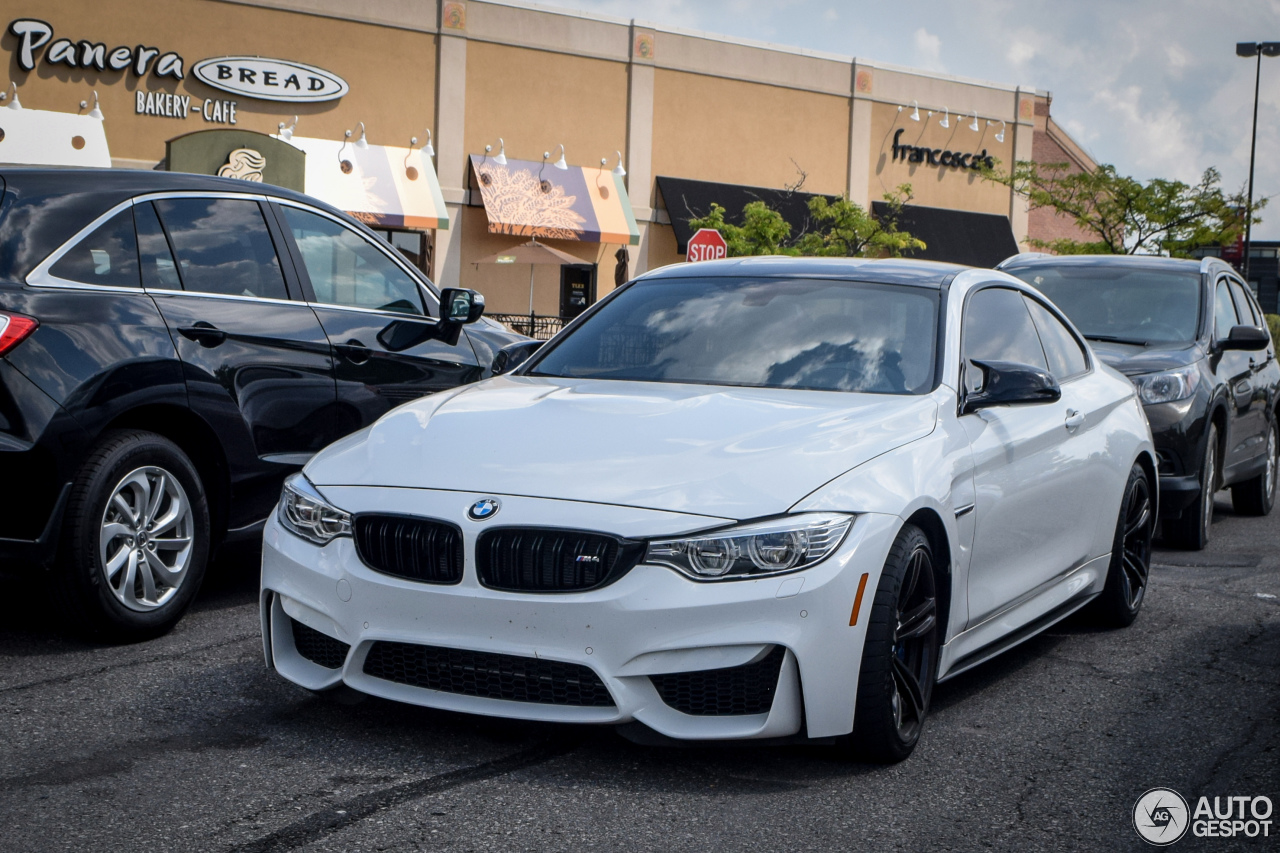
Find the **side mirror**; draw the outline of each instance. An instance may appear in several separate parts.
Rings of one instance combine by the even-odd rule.
[[[1061,398],[1061,390],[1056,380],[1044,370],[1024,364],[997,361],[985,362],[970,360],[971,364],[983,371],[984,381],[981,391],[967,395],[961,407],[962,416],[984,408],[1001,405],[1043,403],[1054,402]]]
[[[1227,339],[1218,343],[1219,348],[1223,350],[1237,350],[1254,351],[1264,349],[1271,344],[1271,338],[1268,330],[1247,325],[1237,325],[1232,328]]]
[[[484,297],[474,290],[458,288],[444,288],[441,292],[440,304],[441,308],[441,321],[445,322],[465,324],[474,323],[483,315],[485,304]]]
[[[527,360],[543,345],[544,341],[538,340],[528,340],[509,344],[501,348],[495,356],[492,365],[493,376],[511,372]]]

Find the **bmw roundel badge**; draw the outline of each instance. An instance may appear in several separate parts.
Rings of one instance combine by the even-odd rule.
[[[477,501],[469,507],[467,514],[470,519],[478,521],[484,521],[496,515],[500,508],[500,504],[498,500],[494,498],[486,498]]]

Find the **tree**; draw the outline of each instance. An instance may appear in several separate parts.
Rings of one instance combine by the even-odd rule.
[[[689,223],[693,229],[709,228],[719,231],[726,240],[729,256],[767,255],[861,257],[899,256],[905,251],[925,248],[924,242],[897,228],[897,217],[911,196],[910,186],[905,184],[884,197],[889,207],[887,215],[877,220],[861,206],[842,196],[832,200],[825,196],[813,196],[808,203],[812,227],[793,239],[791,226],[780,213],[759,200],[748,203],[743,209],[741,225],[726,221],[724,207],[713,202],[707,216],[690,218]]]
[[[1102,165],[1093,171],[1079,171],[1064,163],[1043,165],[1019,160],[1011,171],[1004,171],[998,165],[981,169],[983,178],[1003,184],[1028,199],[1032,208],[1050,208],[1073,219],[1092,239],[1027,240],[1031,245],[1060,254],[1165,254],[1185,257],[1192,248],[1234,243],[1243,232],[1245,201],[1242,193],[1227,194],[1220,188],[1221,173],[1209,167],[1195,186],[1167,179],[1153,179],[1147,182],[1119,174],[1113,165]],[[1265,206],[1266,200],[1254,203],[1254,223],[1258,222],[1256,211]]]

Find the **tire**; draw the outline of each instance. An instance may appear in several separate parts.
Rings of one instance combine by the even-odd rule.
[[[1164,535],[1169,544],[1187,550],[1201,550],[1208,545],[1213,514],[1214,496],[1220,482],[1218,432],[1216,425],[1211,424],[1208,429],[1204,462],[1201,467],[1200,492],[1195,502],[1176,519],[1170,519],[1164,522]]]
[[[1136,619],[1145,598],[1148,582],[1152,549],[1151,545],[1156,521],[1152,488],[1143,466],[1136,463],[1132,466],[1123,494],[1104,591],[1089,606],[1090,614],[1107,627],[1128,627]]]
[[[939,640],[936,585],[931,547],[925,534],[916,525],[904,525],[891,548],[870,609],[857,689],[854,728],[845,748],[856,758],[879,763],[896,763],[908,758],[920,737],[936,677]]]
[[[206,496],[197,470],[179,447],[164,437],[144,431],[124,430],[108,432],[83,465],[74,482],[64,522],[54,580],[54,596],[71,628],[80,634],[112,641],[135,641],[154,637],[171,630],[191,604],[203,579],[210,548],[210,522]]]
[[[1274,506],[1277,474],[1277,462],[1280,451],[1280,438],[1277,434],[1277,425],[1274,418],[1268,418],[1268,430],[1266,446],[1266,467],[1263,473],[1247,481],[1231,486],[1233,507],[1239,514],[1253,516],[1267,516]]]

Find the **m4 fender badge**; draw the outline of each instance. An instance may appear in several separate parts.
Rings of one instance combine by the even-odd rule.
[[[477,501],[468,508],[467,514],[470,519],[478,521],[483,521],[492,517],[497,514],[500,508],[500,504],[498,500],[494,498],[485,498]]]

